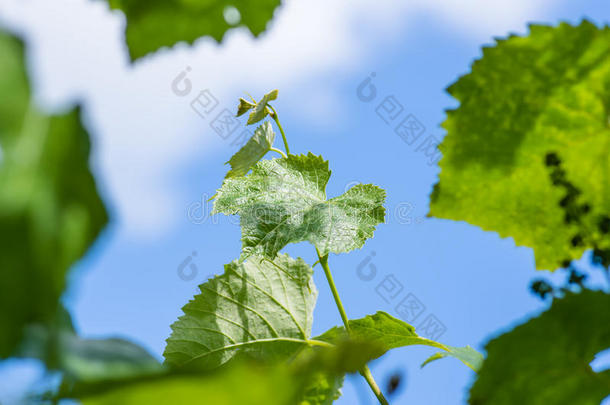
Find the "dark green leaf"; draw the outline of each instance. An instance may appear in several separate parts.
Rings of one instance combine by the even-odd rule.
[[[173,332],[168,340],[164,355],[168,364],[179,366],[189,365],[198,369],[212,369],[225,363],[238,354],[247,355],[266,360],[287,358],[309,344],[317,291],[311,278],[313,271],[302,259],[295,260],[286,255],[280,255],[273,262],[254,257],[243,263],[233,262],[225,266],[225,273],[200,286],[201,293],[195,296],[183,309],[184,314],[172,326]]]
[[[470,393],[470,405],[535,405],[542,404],[565,405],[599,405],[603,398],[610,395],[610,370],[595,373],[590,365],[595,355],[610,347],[610,295],[600,292],[586,290],[579,294],[568,293],[564,299],[556,299],[550,309],[539,316],[490,341],[486,347],[487,356]]]
[[[132,59],[137,59],[164,46],[171,46],[182,41],[192,43],[197,39],[204,36],[209,36],[220,42],[228,30],[234,26],[229,18],[224,18],[227,12],[235,14],[239,13],[240,19],[239,24],[248,28],[256,37],[264,31],[275,10],[280,4],[280,0],[237,0],[233,1],[223,0],[109,0],[111,8],[123,10],[127,19],[126,36],[127,42]]]
[[[88,163],[90,146],[88,136],[81,124],[79,110],[61,115],[47,116],[36,107],[32,98],[24,65],[23,46],[21,41],[0,32],[0,93],[8,96],[0,97],[0,145],[3,151],[0,165],[0,300],[0,358],[9,356],[17,346],[26,325],[53,321],[58,307],[59,298],[64,288],[66,272],[86,251],[107,221],[106,212],[98,194]]]

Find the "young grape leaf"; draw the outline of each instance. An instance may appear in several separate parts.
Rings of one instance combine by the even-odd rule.
[[[236,116],[237,117],[238,117],[244,114],[256,106],[256,103],[253,103],[248,101],[243,98],[240,98],[239,101],[238,110]]]
[[[385,191],[373,185],[356,185],[341,196],[326,200],[325,188],[331,173],[324,158],[309,153],[308,155],[290,155],[286,158],[259,161],[248,176],[226,179],[217,194],[213,213],[239,214],[241,218],[243,259],[255,254],[273,258],[286,244],[307,241],[313,243],[322,254],[347,252],[362,247],[367,238],[372,238],[376,225],[384,221],[385,210],[383,206]]]
[[[596,354],[610,347],[610,295],[597,291],[586,290],[578,294],[568,293],[564,298],[554,300],[551,308],[539,316],[490,341],[487,345],[487,357],[470,392],[470,405],[552,404],[557,405],[597,405],[610,394],[610,369],[595,374],[590,365]]]
[[[254,134],[246,144],[236,153],[235,153],[227,163],[231,165],[231,169],[224,178],[244,176],[250,169],[255,164],[272,148],[275,137],[275,133],[274,133],[270,122],[265,122],[255,130]]]
[[[182,41],[192,43],[197,39],[204,36],[209,36],[220,42],[228,30],[239,23],[248,28],[253,35],[257,36],[264,31],[275,10],[280,4],[280,0],[238,0],[234,1],[222,0],[209,0],[205,1],[191,0],[109,0],[110,8],[123,10],[127,18],[126,38],[132,60],[137,59],[164,46],[171,46]]]
[[[0,94],[7,95],[0,98],[0,144],[2,151],[0,168],[0,268],[0,358],[10,356],[21,338],[26,325],[47,322],[53,319],[58,308],[59,298],[64,288],[66,272],[85,252],[107,222],[106,211],[98,194],[88,163],[90,145],[87,133],[81,124],[79,109],[62,115],[46,115],[37,108],[32,98],[24,64],[24,51],[22,41],[0,31]]]
[[[217,368],[239,354],[270,360],[276,358],[287,358],[309,343],[317,291],[311,278],[313,271],[302,259],[295,260],[286,255],[280,255],[272,261],[256,257],[242,263],[233,262],[225,266],[225,272],[200,286],[201,293],[195,296],[183,309],[184,314],[171,327],[173,332],[168,339],[164,355],[167,363],[176,366],[193,366],[200,370]]]
[[[261,100],[253,106],[253,109],[248,118],[247,125],[250,125],[260,121],[266,117],[269,112],[267,106],[269,102],[277,99],[278,94],[278,90],[274,90],[266,94],[265,94]],[[238,109],[238,116],[240,115],[239,112],[245,107],[240,100],[240,109]]]
[[[566,223],[560,203],[565,191],[553,184],[545,163],[545,155],[551,151],[559,156],[568,179],[581,191],[580,199],[591,204],[590,217],[610,214],[609,182],[610,176],[610,131],[608,124],[610,113],[610,27],[599,28],[586,21],[578,26],[563,23],[556,27],[533,25],[527,37],[512,36],[498,41],[495,46],[484,48],[482,58],[474,63],[470,72],[448,88],[448,92],[461,103],[457,109],[448,111],[444,124],[447,134],[441,145],[444,155],[440,162],[441,172],[431,197],[430,216],[464,221],[498,233],[503,237],[513,237],[516,244],[534,248],[537,269],[555,269],[561,267],[562,260],[579,258],[590,245],[572,246],[572,239],[577,229],[575,225]]]
[[[435,354],[423,363],[422,367],[428,363],[439,358],[450,356],[456,358],[475,371],[479,369],[483,359],[481,354],[469,346],[457,348],[446,345],[418,336],[414,327],[380,310],[376,314],[367,316],[363,318],[349,321],[351,331],[350,338],[357,340],[363,340],[379,344],[379,350],[375,357],[379,357],[389,350],[401,347],[415,345],[422,345],[434,347],[443,350],[443,354]],[[314,339],[331,343],[335,343],[344,339],[347,335],[344,327],[335,327]]]

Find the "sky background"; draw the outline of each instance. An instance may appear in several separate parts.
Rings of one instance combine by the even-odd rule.
[[[112,220],[85,258],[74,267],[65,301],[84,337],[122,336],[143,345],[160,359],[171,324],[181,313],[180,308],[198,291],[197,286],[240,254],[240,232],[236,218],[210,217],[208,199],[220,185],[228,167],[223,165],[236,150],[244,124],[224,139],[209,127],[214,117],[224,109],[234,112],[239,98],[247,92],[258,98],[271,89],[279,88],[279,98],[275,104],[293,152],[323,154],[333,171],[326,194],[332,198],[357,182],[377,184],[387,191],[388,219],[360,251],[331,257],[330,264],[349,316],[353,319],[382,310],[399,317],[398,304],[410,293],[426,307],[414,326],[434,315],[447,329],[438,340],[454,346],[472,345],[481,351],[486,341],[546,307],[527,290],[531,279],[549,274],[535,272],[533,251],[462,222],[426,218],[430,193],[440,170],[418,146],[427,139],[443,139],[444,110],[457,104],[443,89],[464,73],[494,37],[527,32],[527,23],[578,22],[585,17],[600,25],[610,21],[610,6],[604,1],[484,1],[415,0],[407,2],[344,0],[288,0],[278,9],[266,33],[255,39],[241,27],[229,32],[221,46],[206,38],[162,50],[130,66],[124,41],[125,18],[120,12],[110,11],[104,1],[70,0],[0,0],[0,23],[27,38],[29,68],[37,101],[50,111],[62,111],[80,102],[92,140],[91,166]],[[464,404],[474,373],[453,358],[436,362],[421,370],[418,365],[434,352],[428,348],[409,347],[396,350],[371,364],[373,374],[382,386],[395,371],[406,375],[406,384],[392,399],[392,404]],[[8,361],[0,365],[0,404],[19,404],[19,396],[42,378],[42,368],[34,361]],[[413,145],[406,144],[378,114],[378,104],[390,96],[404,108],[401,118],[411,113],[427,130]],[[314,275],[320,293],[315,313],[314,336],[341,322],[319,266]],[[362,378],[348,377],[339,405],[374,404]],[[219,101],[211,115],[201,117],[190,104],[205,89]],[[172,89],[173,80],[189,67],[190,94],[180,97]],[[370,102],[360,100],[357,89],[372,74],[377,96]],[[310,246],[298,244],[284,250],[313,264],[315,253]],[[197,268],[193,279],[180,278],[178,268],[187,259]],[[358,276],[358,269],[373,269],[377,271],[369,282]]]

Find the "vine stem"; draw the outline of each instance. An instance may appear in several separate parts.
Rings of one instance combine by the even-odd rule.
[[[328,254],[322,256],[316,246],[316,251],[321,265],[324,271],[330,288],[341,317],[348,335],[351,335],[351,330],[346,312],[341,300],[329,267],[328,264]],[[360,371],[360,373],[364,378],[379,401],[383,405],[389,405],[388,401],[387,401],[373,377],[370,370],[366,364]]]
[[[286,152],[286,154],[290,154],[290,152],[285,133],[280,123],[277,112],[276,111],[272,106],[268,104],[267,106],[273,111],[272,117],[279,129],[282,136],[284,145]]]

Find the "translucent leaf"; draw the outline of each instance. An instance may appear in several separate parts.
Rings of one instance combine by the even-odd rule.
[[[610,347],[610,295],[597,291],[586,290],[579,294],[568,293],[564,299],[555,299],[550,309],[539,316],[490,341],[486,346],[487,357],[470,392],[470,404],[477,405],[534,405],[543,404],[566,405],[597,405],[610,394],[610,369],[595,374],[590,365],[596,355]]]
[[[171,46],[182,41],[192,43],[200,37],[209,36],[220,42],[227,31],[238,23],[246,27],[256,36],[264,31],[275,10],[280,4],[280,0],[240,0],[236,1],[220,0],[209,0],[205,1],[195,0],[109,0],[111,8],[123,10],[127,18],[126,37],[129,50],[132,59],[137,59],[164,46]]]
[[[266,117],[269,112],[267,108],[268,103],[273,100],[277,99],[278,94],[278,90],[274,90],[264,95],[262,99],[254,106],[252,111],[249,116],[247,123],[247,125],[253,124],[260,121]],[[241,99],[240,101],[240,108],[241,106]],[[239,116],[239,110],[238,113]]]
[[[379,357],[389,350],[401,347],[415,345],[422,345],[434,347],[443,350],[443,354],[431,356],[422,366],[438,358],[449,356],[457,358],[467,366],[477,371],[482,361],[482,355],[470,347],[455,348],[418,336],[414,327],[379,310],[375,315],[369,315],[363,318],[349,321],[352,339],[361,340],[378,344],[379,350],[375,357]],[[340,341],[347,336],[344,327],[335,327],[314,339],[332,343]]]
[[[474,63],[471,72],[449,87],[448,92],[461,103],[457,109],[448,111],[444,127],[448,132],[440,147],[443,152],[439,181],[431,197],[430,216],[465,221],[486,230],[495,231],[503,237],[513,237],[516,244],[534,248],[537,269],[557,269],[565,259],[580,258],[585,250],[592,247],[588,241],[578,247],[571,244],[577,227],[567,222],[560,204],[565,192],[559,187],[554,186],[545,163],[546,153],[553,152],[560,158],[567,177],[581,192],[579,199],[590,204],[591,210],[587,215],[592,218],[610,214],[610,200],[608,196],[610,130],[608,126],[610,111],[610,27],[599,28],[586,21],[578,26],[563,23],[556,27],[533,25],[527,37],[512,36],[498,41],[495,46],[484,48],[482,58]],[[605,247],[610,247],[610,239],[606,238]]]
[[[265,122],[255,130],[254,134],[246,144],[235,154],[231,158],[228,162],[232,169],[226,174],[225,178],[244,176],[250,169],[255,164],[269,151],[273,144],[275,136],[270,122]]]
[[[3,151],[0,165],[0,264],[0,358],[10,356],[21,338],[25,325],[48,322],[53,319],[58,308],[59,298],[64,288],[66,272],[87,250],[107,221],[107,215],[96,189],[94,180],[89,170],[89,138],[80,121],[80,113],[77,109],[62,115],[45,115],[36,106],[32,98],[24,65],[23,46],[19,40],[0,32],[0,93],[11,97],[0,97],[0,145]]]
[[[179,366],[189,365],[198,369],[212,369],[225,363],[238,354],[246,355],[266,360],[287,358],[308,344],[310,336],[317,291],[311,277],[313,270],[301,259],[295,260],[286,255],[280,255],[273,262],[254,257],[243,263],[233,262],[225,266],[225,273],[200,286],[201,293],[195,296],[183,309],[184,314],[171,326],[173,334],[168,338],[164,355],[168,364]]]
[[[286,158],[261,161],[253,167],[252,173],[245,177],[226,179],[217,194],[214,207],[214,213],[239,214],[241,218],[243,259],[255,253],[272,258],[287,244],[305,241],[313,243],[323,254],[348,252],[362,247],[365,241],[373,235],[376,225],[384,221],[385,210],[383,206],[385,191],[373,185],[356,185],[341,196],[326,200],[325,188],[330,176],[327,160],[311,154],[305,155],[290,155]]]

